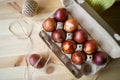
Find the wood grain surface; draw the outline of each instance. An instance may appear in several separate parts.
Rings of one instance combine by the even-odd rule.
[[[35,53],[40,54],[44,54],[44,53],[48,54],[52,54],[52,59],[51,59],[53,67],[54,65],[55,71],[51,74],[46,74],[45,71],[45,67],[44,69],[36,70],[36,71],[33,76],[34,78],[34,80],[40,80],[38,79],[45,80],[86,80],[102,80],[104,77],[105,79],[105,80],[109,80],[108,76],[110,74],[111,75],[115,75],[119,73],[112,73],[112,71],[108,73],[101,75],[98,73],[103,73],[101,72],[99,72],[95,75],[91,77],[82,76],[80,79],[76,79],[64,66],[57,58],[49,49],[39,37],[38,35],[41,27],[39,22],[46,18],[47,17],[56,9],[60,7],[63,7],[60,1],[61,0],[36,0],[39,4],[39,9],[35,16],[31,17],[23,17],[23,15],[21,13],[22,5],[24,1],[25,0],[13,0],[9,1],[5,0],[0,2],[0,43],[0,80],[25,80],[24,77],[26,67],[25,58],[25,57],[28,53],[31,54]],[[15,36],[9,31],[9,27],[12,22],[19,21],[21,18],[27,20],[33,28],[33,32],[31,36],[33,45],[32,50],[27,50],[29,44],[30,46],[29,39],[20,39]],[[120,3],[115,3],[113,7],[106,11],[102,14],[101,15],[119,34],[120,32],[120,24],[119,26],[120,20]],[[110,67],[110,65],[115,66],[113,67],[120,67],[120,62],[119,58],[116,62],[116,60],[114,60],[110,63],[108,67]],[[30,67],[31,70],[33,70],[33,67]],[[108,77],[106,79],[105,77],[106,74]],[[98,74],[102,77],[100,78],[99,77]],[[117,78],[120,79],[120,78],[118,75]],[[100,79],[95,79],[97,78],[96,77],[98,78]],[[114,64],[114,65],[111,64],[115,63]],[[50,65],[51,64],[47,65],[50,66]],[[109,69],[111,68],[106,68]],[[20,32],[19,30],[18,32]],[[120,68],[116,68],[118,69]],[[113,70],[115,70],[114,68]]]

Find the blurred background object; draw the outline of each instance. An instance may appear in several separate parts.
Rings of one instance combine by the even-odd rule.
[[[114,4],[115,0],[86,0],[96,11],[100,13],[106,10]]]
[[[110,8],[106,10],[101,14],[100,14],[103,19],[119,34],[120,34],[120,0],[117,0]]]
[[[119,16],[120,12],[120,0],[86,0],[91,6],[92,7],[97,11],[95,12],[98,12],[103,19],[115,30],[119,35],[120,33],[120,24],[119,26],[120,20],[120,14]]]

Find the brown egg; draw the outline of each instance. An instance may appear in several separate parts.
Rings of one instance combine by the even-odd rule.
[[[80,64],[84,62],[85,60],[85,55],[82,51],[78,51],[74,53],[73,53],[71,57],[72,62],[75,64]]]
[[[54,31],[56,28],[57,23],[56,22],[53,18],[47,18],[43,23],[43,27],[45,31],[50,32]]]
[[[69,18],[65,23],[64,26],[64,30],[67,32],[73,32],[78,28],[78,24],[77,20],[73,18]]]
[[[98,48],[97,43],[93,40],[87,40],[89,41],[85,42],[84,47],[83,49],[86,54],[90,54],[94,53],[97,49]]]
[[[88,36],[86,31],[82,29],[77,29],[79,30],[75,31],[74,36],[74,40],[78,43],[84,43],[87,39]]]
[[[64,52],[69,54],[74,52],[76,48],[76,43],[72,40],[68,40],[64,41],[62,45],[62,49]]]
[[[61,29],[59,29],[54,31],[53,30],[52,37],[52,38],[54,41],[59,43],[64,41],[66,37],[66,36],[65,32]]]

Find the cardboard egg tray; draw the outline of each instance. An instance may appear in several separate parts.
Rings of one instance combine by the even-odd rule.
[[[53,52],[63,63],[68,69],[76,78],[80,78],[82,75],[91,76],[95,74],[97,72],[102,68],[106,66],[107,63],[105,63],[105,64],[99,66],[95,64],[94,63],[92,60],[93,59],[93,55],[86,55],[86,59],[84,63],[83,61],[83,63],[78,65],[74,64],[71,60],[71,55],[73,54],[68,54],[64,52],[63,51],[61,47],[62,45],[62,43],[57,43],[53,40],[51,36],[52,34],[52,32],[46,32],[43,28],[41,32],[40,30],[40,35],[39,33],[40,36],[47,45]],[[63,29],[64,23],[65,22],[57,22],[57,25],[56,30],[59,29]],[[73,33],[67,33],[66,31],[66,40],[71,39],[73,40]],[[74,51],[82,51],[83,49],[83,44],[77,44],[76,50]],[[93,40],[93,39],[89,33],[88,31],[88,40]],[[78,29],[83,29],[83,25],[82,27],[79,23]],[[100,47],[99,45],[97,51],[102,51],[104,52]],[[53,18],[53,13],[51,17],[50,15],[50,18]],[[70,18],[71,18],[70,14],[69,17]],[[110,60],[106,61],[108,62]]]

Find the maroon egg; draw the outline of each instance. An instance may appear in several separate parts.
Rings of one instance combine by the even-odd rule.
[[[74,36],[74,40],[78,43],[84,43],[87,39],[88,36],[86,31],[82,29],[77,29],[79,30],[75,31]]]
[[[61,29],[59,29],[54,31],[53,30],[52,37],[52,38],[54,41],[59,43],[64,41],[66,37],[66,36],[65,32]]]
[[[68,13],[66,9],[64,8],[60,8],[57,10],[56,11],[54,14],[54,18],[56,21],[63,22],[66,20],[67,20],[68,16]]]
[[[89,41],[85,42],[84,47],[83,49],[86,54],[93,54],[98,48],[97,43],[93,40],[87,40]]]
[[[75,64],[82,64],[85,60],[85,54],[81,51],[76,51],[78,52],[74,52],[71,57],[72,62]]]
[[[102,65],[106,63],[107,59],[107,55],[102,52],[97,52],[93,54],[93,62],[98,65]]]
[[[55,30],[57,25],[56,21],[52,18],[47,18],[43,23],[43,27],[45,31],[50,32],[54,31]]]
[[[33,67],[39,59],[40,57],[41,56],[37,54],[34,54],[30,55],[29,60],[29,62]]]
[[[74,32],[78,27],[78,23],[76,19],[72,18],[69,18],[69,19],[65,21],[64,28],[65,31],[71,33],[69,32]]]
[[[69,54],[74,52],[76,48],[76,43],[72,40],[68,40],[64,41],[62,45],[62,49],[64,52]]]
[[[46,61],[45,57],[44,59],[43,57],[40,61],[39,59],[41,58],[40,55],[36,54],[31,54],[33,55],[30,55],[29,59],[29,63],[34,67],[38,68],[42,68],[44,65]]]

